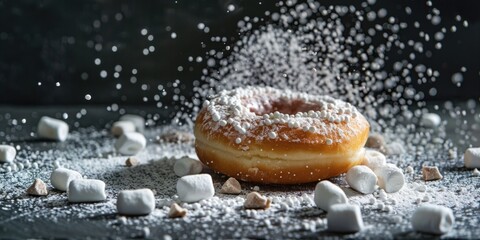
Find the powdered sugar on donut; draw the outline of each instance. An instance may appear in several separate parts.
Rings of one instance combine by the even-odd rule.
[[[254,137],[256,141],[281,139],[293,142],[300,141],[295,134],[288,134],[292,130],[300,130],[317,135],[330,136],[336,136],[332,139],[328,138],[321,139],[328,145],[342,142],[345,138],[356,134],[357,128],[349,127],[348,123],[360,115],[356,108],[349,103],[326,96],[318,96],[287,90],[281,90],[269,87],[246,87],[233,90],[224,90],[215,95],[211,99],[204,102],[203,106],[205,113],[201,127],[211,133],[222,132],[236,144],[242,144],[248,147],[248,142],[243,141],[246,137],[250,138]],[[262,129],[262,131],[251,131],[254,130]]]

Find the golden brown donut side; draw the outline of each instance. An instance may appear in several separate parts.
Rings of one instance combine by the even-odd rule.
[[[347,171],[353,166],[363,162],[363,146],[367,140],[369,129],[369,124],[363,116],[359,115],[353,120],[347,123],[335,123],[350,135],[345,135],[340,143],[336,141],[339,136],[328,136],[307,132],[300,129],[293,129],[286,126],[282,127],[278,130],[279,136],[284,133],[303,141],[291,142],[281,137],[274,139],[265,138],[260,140],[255,138],[264,131],[268,130],[269,126],[254,125],[250,130],[253,134],[244,137],[242,144],[236,144],[233,137],[238,135],[232,127],[227,126],[217,130],[211,130],[207,124],[216,124],[205,119],[206,111],[202,109],[197,118],[195,128],[196,141],[195,146],[198,157],[205,164],[214,170],[239,179],[247,181],[267,183],[291,184],[311,182],[336,176]],[[335,141],[330,145],[325,143],[326,137]]]

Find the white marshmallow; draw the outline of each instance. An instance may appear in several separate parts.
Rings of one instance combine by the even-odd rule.
[[[375,150],[369,149],[368,148],[365,152],[365,157],[363,162],[362,165],[364,165],[368,167],[373,170],[386,164],[386,157],[380,152]]]
[[[425,204],[418,207],[413,214],[411,221],[413,227],[416,231],[434,234],[442,234],[446,233],[451,230],[453,226],[455,221],[453,213],[451,209],[443,206],[429,204]]]
[[[184,202],[195,202],[212,197],[215,193],[212,179],[209,174],[197,174],[195,175],[189,175],[181,177],[178,181],[176,186],[177,192],[177,196],[178,194],[180,200]]]
[[[377,175],[378,179],[378,183],[379,187],[385,190],[385,192],[390,193],[396,192],[400,190],[403,186],[405,182],[404,175],[401,169],[392,164],[387,164],[383,166],[375,169],[374,172]]]
[[[439,126],[441,122],[441,119],[439,115],[434,113],[425,113],[427,114],[423,114],[420,121],[420,125],[430,128],[434,128]]]
[[[45,116],[43,116],[40,120],[38,124],[37,131],[38,136],[42,138],[59,141],[64,141],[68,138],[69,128],[68,124],[61,120],[56,119]]]
[[[12,162],[15,158],[17,153],[15,148],[11,146],[7,145],[0,145],[0,162],[7,163]]]
[[[480,147],[476,148],[469,148],[465,151],[464,156],[464,161],[465,167],[470,168],[480,168]]]
[[[174,171],[177,176],[182,177],[188,175],[197,174],[201,173],[203,169],[203,165],[202,164],[199,160],[187,157],[183,157],[175,161],[174,167]]]
[[[111,128],[111,132],[113,136],[118,137],[122,135],[127,132],[134,132],[135,130],[135,125],[130,121],[116,121],[118,122],[114,122]]]
[[[350,233],[355,232],[362,230],[363,226],[363,220],[361,214],[360,207],[357,205],[342,203],[344,204],[336,204],[332,206],[328,212],[327,216],[327,220],[328,230],[334,232]]]
[[[67,193],[69,202],[97,202],[106,200],[105,188],[105,184],[102,180],[88,179],[73,179],[69,184],[68,191]]]
[[[373,171],[369,168],[366,166],[362,166],[358,165],[360,166],[355,166],[350,169],[347,173],[346,176],[346,180],[349,185],[354,189],[359,192],[365,194],[370,194],[374,192],[376,183],[377,181],[377,177]]]
[[[130,114],[126,114],[122,116],[121,116],[119,120],[122,121],[129,121],[133,123],[137,132],[143,132],[145,127],[145,120],[143,117],[136,115]]]
[[[140,133],[134,132],[126,132],[116,141],[114,147],[115,145],[116,150],[121,154],[128,155],[134,155],[136,154],[145,148],[146,144],[146,140],[144,136]]]
[[[79,172],[61,167],[59,167],[54,170],[51,174],[50,180],[53,187],[59,190],[63,191],[67,191],[70,182],[75,179],[82,179],[82,176]]]
[[[318,207],[328,212],[333,204],[345,203],[349,202],[345,194],[341,188],[327,180],[319,182],[316,186],[314,194],[314,201],[317,206]]]
[[[117,210],[119,214],[126,215],[146,215],[152,212],[155,208],[155,200],[154,193],[149,189],[138,189],[136,190],[124,190],[119,192],[117,199]]]

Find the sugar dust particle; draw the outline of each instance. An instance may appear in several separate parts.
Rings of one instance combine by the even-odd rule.
[[[148,30],[144,28],[144,29],[141,30],[141,35],[145,36],[146,35],[148,34]]]
[[[94,61],[95,65],[100,65],[101,63],[101,59],[100,58],[96,58]]]
[[[203,23],[198,23],[197,27],[199,30],[203,30],[205,28],[205,24]]]
[[[92,98],[90,94],[87,94],[86,93],[85,98],[87,101],[91,100],[91,98]]]
[[[176,39],[177,38],[177,34],[174,32],[171,33],[171,38],[174,39]]]
[[[463,75],[461,73],[457,72],[458,73],[454,73],[451,78],[452,83],[457,84],[457,85],[462,83],[463,81]]]
[[[228,5],[227,9],[230,13],[231,12],[235,11],[235,6],[233,4],[229,4],[231,5]]]
[[[106,78],[108,74],[107,75],[107,71],[103,70],[100,72],[101,79],[102,78]]]

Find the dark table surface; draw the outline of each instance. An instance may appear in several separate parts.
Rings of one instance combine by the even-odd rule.
[[[377,206],[367,203],[371,197],[360,195],[348,188],[342,177],[331,179],[343,187],[352,202],[361,205],[366,229],[356,234],[339,235],[326,231],[325,213],[310,202],[315,184],[288,186],[259,185],[261,193],[273,198],[272,208],[265,211],[252,212],[244,210],[235,196],[216,194],[218,198],[198,204],[186,204],[190,214],[184,219],[167,219],[168,204],[176,193],[174,186],[177,178],[172,172],[173,158],[183,154],[194,155],[192,143],[182,144],[159,143],[156,138],[163,133],[177,129],[189,130],[188,126],[174,127],[167,121],[151,121],[145,133],[149,141],[147,149],[138,156],[142,165],[127,170],[123,165],[125,158],[111,152],[113,141],[104,127],[119,117],[119,112],[108,112],[102,107],[62,107],[36,108],[0,106],[0,143],[12,143],[19,146],[17,163],[39,163],[38,169],[31,167],[15,172],[5,172],[7,164],[0,167],[0,238],[122,238],[145,237],[145,226],[149,229],[149,238],[203,238],[345,238],[429,238],[434,236],[413,232],[410,223],[410,217],[416,205],[416,199],[425,194],[433,197],[430,202],[448,206],[454,210],[456,223],[453,230],[442,237],[457,238],[478,238],[480,234],[479,223],[480,177],[474,177],[471,170],[463,167],[463,152],[468,145],[479,146],[480,130],[479,106],[468,109],[464,103],[459,103],[460,109],[466,109],[464,117],[451,116],[443,107],[444,103],[438,103],[440,116],[447,123],[438,129],[420,131],[423,135],[408,134],[401,141],[414,141],[405,145],[407,150],[405,154],[388,156],[389,161],[397,163],[403,170],[410,165],[417,171],[413,174],[406,174],[407,184],[399,193],[389,194],[389,199],[396,199],[391,212],[379,211]],[[107,184],[108,201],[92,204],[69,204],[64,194],[50,189],[50,196],[37,198],[27,196],[24,192],[35,178],[42,178],[50,187],[49,174],[55,164],[80,169],[90,178],[103,179]],[[120,189],[147,187],[155,190],[157,207],[150,216],[122,218],[116,215],[115,197]],[[61,118],[66,114],[72,130],[69,139],[63,143],[39,141],[35,135],[35,124],[43,114]],[[442,181],[424,182],[418,177],[423,164],[433,164],[439,167],[444,177]],[[156,111],[152,108],[133,107],[126,111],[157,119],[168,119],[169,113]],[[217,192],[226,177],[212,172]],[[243,189],[241,199],[255,184],[242,183]],[[426,193],[415,191],[415,187],[424,184],[428,187]],[[448,152],[452,148],[458,155],[449,161]],[[427,139],[429,143],[423,143],[420,138]],[[282,203],[288,204],[288,208],[282,208]],[[417,147],[412,151],[411,144]]]

